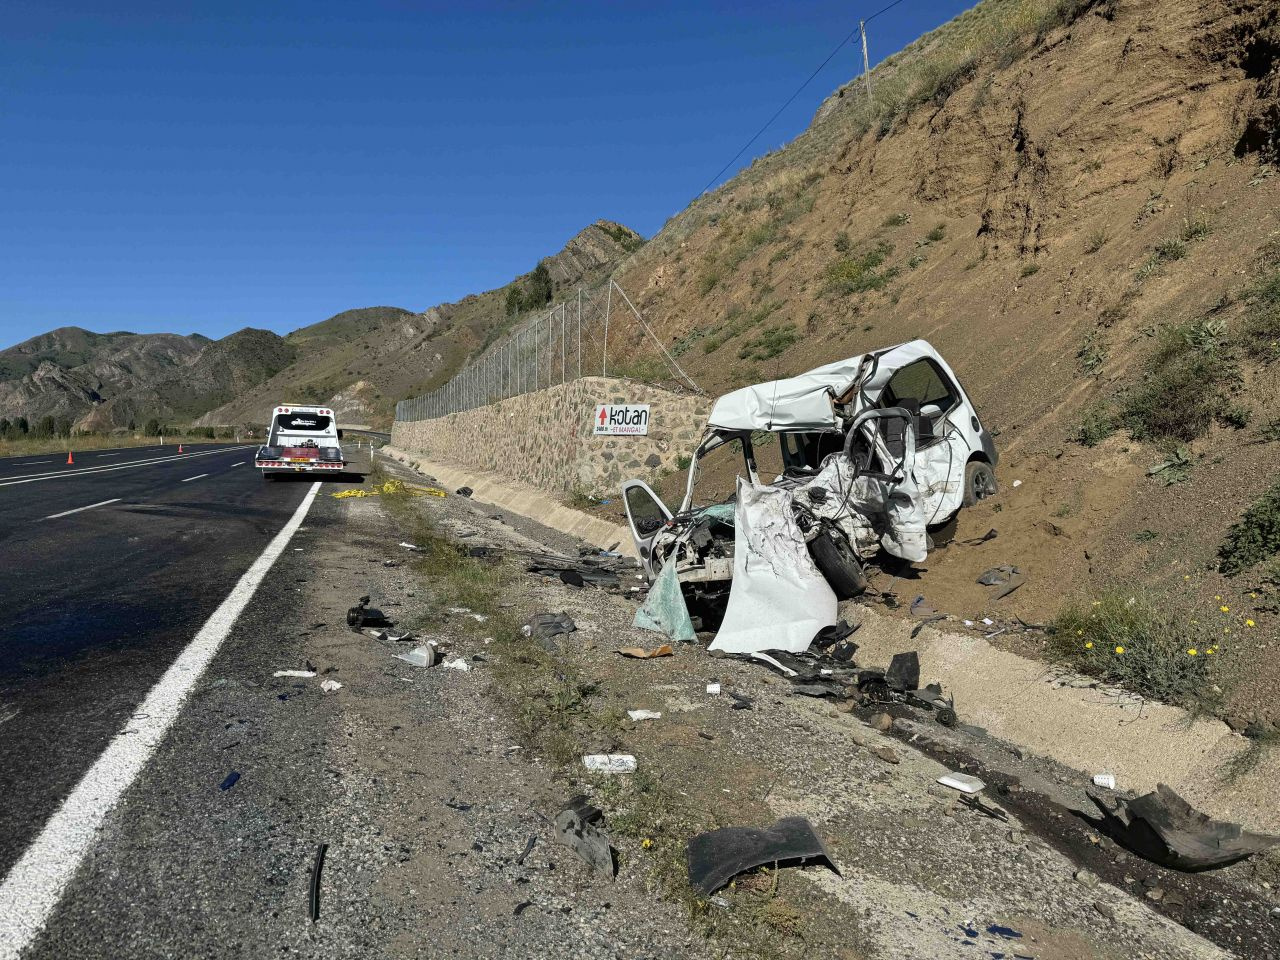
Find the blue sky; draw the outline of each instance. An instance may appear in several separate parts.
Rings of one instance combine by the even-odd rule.
[[[858,21],[885,2],[584,3],[234,2],[93,3],[5,0],[0,21],[0,347],[64,324],[106,330],[197,332],[216,337],[249,325],[286,332],[351,307],[390,304],[418,310],[507,282],[596,218],[616,219],[649,236],[685,205]],[[957,0],[907,0],[868,27],[875,62],[971,5]],[[736,166],[797,135],[827,93],[858,71],[857,47],[848,45]]]

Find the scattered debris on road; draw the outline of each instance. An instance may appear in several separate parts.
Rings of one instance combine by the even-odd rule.
[[[571,849],[598,873],[612,880],[616,877],[617,869],[615,854],[607,836],[600,828],[603,821],[603,811],[587,802],[586,796],[575,796],[555,818],[556,840]]]
[[[1199,871],[1223,867],[1268,849],[1280,842],[1280,837],[1254,833],[1235,823],[1215,820],[1196,810],[1167,785],[1158,783],[1156,790],[1131,800],[1120,797],[1102,797],[1089,790],[1088,795],[1103,814],[1101,828],[1119,843],[1148,860],[1183,871]]]
[[[224,792],[229,790],[241,779],[241,775],[237,770],[232,770],[219,785],[219,790]]]
[[[631,773],[637,770],[637,761],[633,755],[625,754],[593,754],[583,756],[583,763],[586,769],[593,772],[612,773]]]
[[[770,828],[734,827],[721,828],[697,835],[688,841],[687,852],[689,884],[708,898],[739,874],[763,865],[788,866],[802,866],[811,863],[822,863],[840,876],[840,871],[824,844],[805,817],[788,817],[779,820]]]
[[[625,657],[636,659],[650,659],[675,655],[672,645],[664,644],[650,650],[642,647],[629,647],[619,648],[615,652]]]
[[[320,915],[320,884],[323,866],[328,846],[328,843],[320,842],[317,847],[313,860],[308,889],[308,916],[311,923],[317,922]]]

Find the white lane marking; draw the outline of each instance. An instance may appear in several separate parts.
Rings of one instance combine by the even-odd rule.
[[[130,469],[157,464],[230,452],[241,447],[229,447],[216,450],[165,457],[149,458],[144,460],[132,461],[117,465],[90,467],[66,471],[44,473],[0,481],[0,487],[71,476],[80,476],[94,473],[111,472],[123,469]]]
[[[122,455],[123,451],[117,451],[119,452],[107,453],[103,453],[96,455],[100,458],[105,457],[113,457],[117,456]]]
[[[230,465],[233,467],[243,465],[248,462],[246,461],[241,461]]]
[[[291,517],[148,694],[93,766],[89,769],[0,885],[0,960],[15,960],[40,934],[94,842],[106,816],[141,772],[180,712],[183,702],[205,671],[260,584],[300,526],[322,483],[315,482]]]
[[[181,480],[180,482],[190,482],[194,480],[209,476],[208,472],[198,475]]]
[[[46,464],[54,462],[53,460],[46,460],[44,461],[33,461],[19,462],[14,465],[31,465]]]
[[[115,498],[107,500],[58,513],[46,517],[43,519],[53,519],[62,517],[88,510],[120,501],[121,498]]]

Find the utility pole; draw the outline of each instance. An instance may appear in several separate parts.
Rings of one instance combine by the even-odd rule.
[[[871,87],[867,36],[865,26],[865,21],[860,21],[860,25],[861,45],[864,69],[864,79],[865,87],[868,98],[871,96]]]

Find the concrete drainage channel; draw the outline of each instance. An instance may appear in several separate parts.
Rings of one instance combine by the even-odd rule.
[[[1248,744],[1217,720],[1192,719],[1182,710],[1060,680],[1042,663],[998,649],[982,638],[956,634],[925,625],[912,640],[912,622],[848,602],[840,611],[858,625],[859,662],[887,664],[895,653],[918,651],[924,683],[936,680],[954,698],[962,726],[954,731],[911,709],[865,704],[855,709],[866,720],[883,709],[893,715],[888,734],[953,770],[979,775],[993,799],[1079,867],[1077,881],[1086,887],[1108,882],[1145,900],[1151,908],[1240,956],[1274,956],[1280,920],[1262,891],[1240,885],[1240,868],[1201,874],[1177,873],[1132,856],[1097,829],[1098,814],[1084,792],[1094,774],[1110,773],[1120,791],[1142,795],[1164,782],[1211,817],[1245,823],[1254,830],[1280,832],[1280,810],[1271,801],[1271,787],[1280,771],[1272,754],[1235,782],[1224,783],[1219,770]],[[551,529],[608,548],[628,531],[564,507],[547,495],[506,481],[436,464],[389,449],[390,456],[426,473],[451,490],[467,486],[478,503],[500,506]]]

